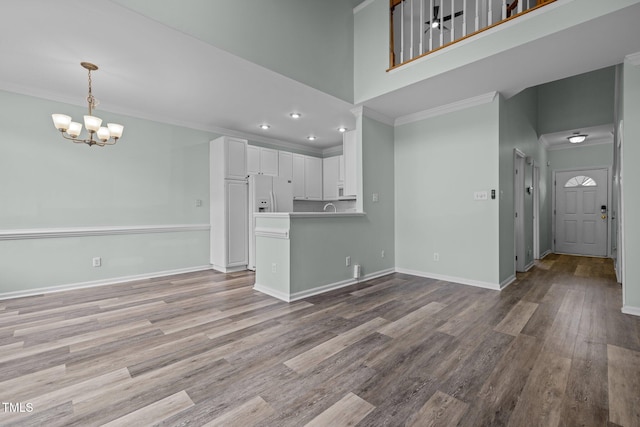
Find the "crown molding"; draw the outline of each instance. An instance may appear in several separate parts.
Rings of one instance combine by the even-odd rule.
[[[613,144],[613,137],[606,137],[604,138],[600,138],[586,141],[582,143],[576,144],[572,144],[569,142],[563,142],[562,144],[552,145],[545,145],[546,149],[550,151],[563,150],[567,149],[584,147],[600,145]]]
[[[391,118],[379,112],[362,105],[361,105],[351,109],[352,114],[357,118],[364,116],[387,125],[394,126],[394,119]]]
[[[342,145],[338,145],[336,146],[335,146],[323,149],[322,152],[323,157],[330,157],[343,154],[343,147]]]
[[[361,11],[362,10],[367,7],[371,4],[375,2],[375,0],[366,0],[354,8],[353,9],[353,13],[354,15]]]
[[[403,116],[396,119],[394,125],[399,126],[423,120],[445,114],[492,102],[498,96],[496,91],[466,99],[430,109]]]
[[[631,65],[638,66],[640,65],[640,52],[637,52],[637,53],[626,55],[624,61],[631,64]]]

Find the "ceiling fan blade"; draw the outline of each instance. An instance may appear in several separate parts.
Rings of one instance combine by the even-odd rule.
[[[438,18],[440,6],[436,5],[435,7],[434,5],[434,20],[437,20]]]
[[[452,19],[452,15],[448,15],[442,19],[443,23],[445,21],[450,21]],[[454,14],[453,17],[454,18],[461,16],[464,12],[463,11],[459,11]]]

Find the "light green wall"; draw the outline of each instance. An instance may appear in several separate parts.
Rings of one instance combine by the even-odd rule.
[[[51,112],[63,112],[79,120],[85,112],[83,108],[26,96],[0,91],[0,183],[0,201],[0,230],[45,228],[209,224],[208,141],[218,135],[100,111],[96,113],[105,120],[124,124],[125,128],[122,140],[113,146],[103,148],[71,143],[63,139],[53,127]],[[47,287],[208,265],[208,231],[168,233],[142,235],[44,239],[0,242],[0,293]],[[103,267],[91,268],[91,257],[102,256]],[[202,200],[202,207],[196,207],[196,199]]]
[[[594,126],[610,124],[614,122],[615,74],[615,67],[609,67],[602,69],[538,86],[538,95],[539,99],[538,108],[538,130],[540,134],[551,133]]]
[[[353,101],[353,15],[351,2],[343,0],[190,0],[177,2],[170,0],[114,0],[122,5],[160,22],[252,62],[349,102]]]
[[[623,118],[624,122],[623,137],[623,155],[622,159],[623,193],[624,249],[625,253],[624,264],[624,303],[626,307],[635,309],[636,314],[640,313],[640,253],[640,221],[637,216],[640,211],[640,169],[637,164],[637,159],[640,159],[640,101],[640,67],[625,63],[623,71]]]
[[[500,117],[500,281],[504,282],[515,274],[514,263],[515,255],[514,238],[515,234],[514,213],[514,149],[518,149],[534,161],[531,165],[525,164],[525,188],[533,185],[533,166],[539,167],[540,173],[539,193],[540,197],[540,253],[542,254],[551,249],[551,188],[548,181],[547,153],[543,145],[539,143],[536,130],[538,119],[538,91],[534,88],[530,88],[507,100],[501,100]],[[525,266],[533,262],[533,195],[525,192],[524,220],[525,228]]]
[[[354,73],[355,77],[354,94],[355,103],[361,103],[380,95],[453,70],[476,61],[489,60],[493,55],[516,48],[522,45],[599,17],[637,3],[638,0],[603,1],[599,0],[566,0],[547,7],[541,12],[520,21],[517,25],[507,26],[496,32],[486,32],[481,36],[441,51],[427,60],[414,62],[411,66],[401,67],[391,72],[385,72],[389,67],[389,0],[375,0],[355,15],[354,22]]]
[[[613,143],[608,144],[603,144],[587,146],[577,146],[566,149],[553,150],[549,150],[549,160],[551,163],[551,171],[583,168],[605,166],[611,167],[613,163]]]
[[[474,191],[498,189],[498,115],[499,103],[497,98],[490,103],[400,126],[395,128],[396,246],[396,266],[402,269],[475,281],[498,285],[498,200],[474,201]],[[433,261],[434,252],[439,253],[440,261]]]

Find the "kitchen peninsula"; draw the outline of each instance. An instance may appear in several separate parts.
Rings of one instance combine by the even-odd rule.
[[[367,279],[391,273],[392,269],[368,272],[360,259],[350,258],[348,267],[346,258],[362,252],[358,237],[362,230],[369,226],[370,221],[365,212],[294,212],[290,213],[255,213],[256,225],[256,280],[254,289],[285,301],[293,301],[355,283],[359,280]],[[361,265],[360,277],[354,278],[354,265]]]

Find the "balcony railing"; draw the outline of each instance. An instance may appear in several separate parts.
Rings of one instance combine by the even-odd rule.
[[[481,32],[550,3],[556,0],[496,0],[390,0],[390,69],[394,68]]]

